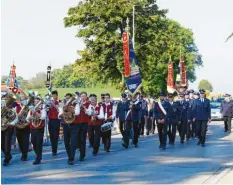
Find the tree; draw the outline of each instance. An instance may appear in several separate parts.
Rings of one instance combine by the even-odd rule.
[[[132,21],[132,5],[136,5],[135,18],[135,28],[136,32],[135,39],[135,48],[143,81],[143,91],[150,94],[156,94],[161,90],[166,90],[167,63],[171,55],[174,62],[174,66],[178,67],[180,52],[185,56],[185,60],[189,71],[188,74],[190,82],[196,80],[195,73],[195,67],[202,64],[202,59],[194,42],[192,31],[183,27],[178,23],[165,17],[167,10],[160,10],[157,5],[155,0],[95,0],[90,1],[80,1],[77,7],[70,8],[68,12],[68,17],[64,18],[65,27],[79,26],[77,37],[83,38],[86,48],[77,53],[82,57],[75,62],[74,67],[81,66],[87,70],[92,79],[102,83],[111,83],[118,87],[124,85],[124,71],[123,50],[121,38],[126,26],[126,22],[127,16]]]
[[[200,89],[204,89],[209,91],[212,92],[213,91],[213,87],[211,83],[207,80],[201,80],[199,83],[198,89],[199,88]]]
[[[1,76],[1,83],[6,83],[7,79],[8,79],[8,76]]]

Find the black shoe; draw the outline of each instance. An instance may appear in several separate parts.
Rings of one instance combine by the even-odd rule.
[[[138,144],[135,144],[135,148],[138,148]]]
[[[227,130],[224,130],[224,132],[227,132]]]
[[[179,142],[183,144],[185,142],[182,140]]]
[[[33,165],[37,165],[41,163],[41,161],[39,160],[35,160],[33,163]]]
[[[205,144],[200,145],[203,147],[205,147]]]
[[[128,148],[128,146],[124,143],[122,143],[122,146],[126,148]]]
[[[108,148],[104,151],[109,152],[110,152],[110,149]]]
[[[200,141],[198,141],[197,145],[200,145]]]
[[[27,161],[27,157],[23,156],[22,158],[21,156],[21,161],[24,162],[22,161]]]
[[[72,160],[68,160],[68,164],[71,165],[75,164],[74,163],[74,161]]]
[[[58,154],[53,152],[52,155],[55,156]]]
[[[8,160],[4,160],[3,166],[7,166],[9,163],[9,161]]]
[[[147,132],[146,135],[149,135],[149,132]]]

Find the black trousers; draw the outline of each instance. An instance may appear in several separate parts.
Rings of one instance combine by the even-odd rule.
[[[202,144],[206,143],[205,142],[206,136],[207,126],[207,122],[209,121],[205,120],[196,120],[197,135],[199,139],[199,142]]]
[[[105,150],[109,149],[107,150],[109,150],[111,146],[111,130],[105,132],[101,132],[101,133],[103,140]]]
[[[53,119],[49,120],[48,127],[50,139],[52,148],[52,153],[57,153],[58,142],[60,129],[60,120],[58,119],[51,120]]]
[[[44,128],[41,128],[37,129],[31,129],[31,140],[33,147],[33,149],[36,155],[36,160],[39,161],[42,159],[43,142],[44,132]]]
[[[119,127],[122,137],[124,135],[124,131],[126,128],[126,121],[121,121],[123,120],[119,121]]]
[[[95,152],[98,152],[100,144],[101,130],[100,128],[102,127],[100,125],[90,126],[91,125],[88,126],[89,140],[91,145],[92,145]]]
[[[160,145],[166,146],[167,140],[167,136],[168,130],[167,132],[168,124],[167,122],[163,123],[159,123],[157,124],[158,132],[160,143]]]
[[[130,134],[133,127],[133,135],[134,133],[133,143],[135,146],[138,142],[139,132],[139,122],[137,121],[126,121],[126,131],[125,129],[123,139],[126,146],[129,146]]]
[[[77,145],[78,129],[78,125],[76,124],[63,124],[64,143],[65,145],[66,151],[68,156],[68,160],[70,161],[74,161],[76,149],[77,149]]]
[[[144,135],[145,122],[145,118],[146,117],[142,116],[139,126],[138,131],[139,131],[139,135]]]
[[[196,121],[192,121],[191,123],[192,123],[191,135],[192,137],[196,137],[197,135],[197,133],[196,124],[197,126]]]
[[[169,142],[174,144],[175,140],[177,127],[178,121],[179,120],[175,119],[169,118],[168,124],[169,124],[168,134],[169,140]]]
[[[11,142],[14,131],[14,128],[12,127],[8,127],[5,131],[1,131],[1,149],[4,154],[5,160],[9,162],[10,161],[12,157],[11,152]]]
[[[191,119],[191,121],[187,123],[187,139],[189,139],[191,137],[192,133],[192,128],[193,122]]]
[[[28,152],[29,148],[29,143],[30,131],[30,127],[28,126],[26,127],[21,129],[17,128],[16,129],[16,136],[18,141],[19,147],[22,153],[22,157],[27,157]]]
[[[181,141],[184,141],[186,135],[186,138],[189,138],[187,137],[188,129],[187,131],[188,125],[187,119],[183,119],[182,121],[181,119],[181,124],[179,125],[180,127],[180,135]]]
[[[88,123],[80,123],[76,125],[78,126],[77,134],[77,148],[79,148],[80,153],[80,157],[83,158],[86,156],[86,139],[88,127]]]
[[[225,131],[231,131],[231,117],[229,116],[224,116],[223,119],[224,121]]]
[[[146,130],[147,128],[147,133],[148,135],[151,130],[154,135],[155,130],[155,119],[152,118],[152,119],[148,117],[147,121]]]

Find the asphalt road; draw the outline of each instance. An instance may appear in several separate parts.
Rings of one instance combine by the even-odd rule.
[[[132,146],[128,149],[122,148],[120,135],[113,136],[112,143],[112,152],[108,153],[104,152],[102,146],[98,156],[92,156],[92,150],[87,148],[87,159],[83,162],[79,162],[79,152],[76,152],[76,160],[73,166],[67,165],[67,158],[63,144],[59,144],[59,151],[57,156],[51,156],[50,147],[44,148],[43,159],[41,165],[33,166],[34,153],[32,151],[29,156],[29,161],[23,163],[19,161],[20,159],[20,154],[15,154],[9,166],[2,167],[1,176],[2,184],[35,184],[50,183],[55,184],[59,183],[66,184],[70,183],[85,184],[94,184],[113,183],[117,184],[160,183],[189,183],[202,184],[233,183],[233,134],[229,135],[223,132],[223,126],[222,122],[214,122],[209,125],[206,147],[196,146],[197,140],[190,140],[184,144],[180,144],[178,135],[174,147],[169,146],[165,152],[159,149],[158,135],[148,136],[141,137],[139,141],[139,149]]]

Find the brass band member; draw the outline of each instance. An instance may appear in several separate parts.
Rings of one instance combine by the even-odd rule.
[[[37,165],[41,163],[42,155],[42,149],[44,133],[45,122],[46,114],[46,109],[42,107],[42,101],[40,98],[36,97],[34,101],[34,110],[30,110],[28,114],[27,119],[30,124],[31,140],[33,147],[33,149],[36,155],[36,158],[34,162],[33,161],[33,165]]]
[[[11,144],[12,136],[14,132],[14,126],[17,122],[18,121],[18,117],[17,114],[14,115],[16,115],[14,119],[13,117],[13,120],[8,120],[12,122],[8,122],[7,124],[7,128],[5,129],[2,128],[1,135],[1,149],[4,154],[4,159],[3,166],[7,166],[12,158],[11,151]],[[7,115],[4,115],[4,109],[10,109],[14,111],[16,113],[16,111],[14,105],[15,107],[15,103],[14,102],[7,105],[6,102],[11,98],[10,95],[7,94],[2,96],[1,107],[1,125],[3,121],[3,117],[7,117]]]
[[[48,113],[49,122],[48,125],[49,134],[52,148],[52,153],[54,157],[57,153],[58,142],[60,127],[60,119],[58,118],[59,110],[59,106],[58,93],[55,89],[55,91],[52,91],[52,98],[50,106],[47,113]]]
[[[104,122],[113,122],[115,118],[116,113],[115,112],[113,103],[110,100],[110,95],[111,94],[107,93],[105,95],[105,104],[104,102],[103,107],[105,118]],[[103,132],[102,133],[103,140],[104,144],[104,148],[106,152],[110,152],[111,142],[111,128],[110,130]]]
[[[96,156],[99,150],[100,142],[101,129],[101,125],[103,124],[104,117],[104,113],[103,108],[101,105],[97,104],[97,97],[96,95],[92,95],[90,98],[90,104],[88,108],[87,112],[89,116],[88,122],[89,136],[90,142],[93,147],[93,152],[91,153],[95,156]]]
[[[77,140],[80,153],[80,161],[84,161],[86,154],[86,138],[88,127],[88,120],[89,116],[86,111],[87,110],[89,106],[89,102],[87,100],[87,94],[86,92],[82,92],[81,91],[80,96],[81,101],[79,105],[80,107],[80,113],[79,115],[75,117],[75,123],[77,123],[78,127],[78,138],[77,136],[78,142]]]
[[[68,161],[66,162],[70,165],[73,165],[74,163],[75,154],[77,146],[78,129],[78,125],[73,118],[74,117],[78,116],[80,113],[80,108],[79,104],[74,103],[75,98],[69,93],[67,93],[65,97],[66,98],[66,102],[62,110],[61,108],[59,112],[59,117],[62,118],[63,118],[63,125],[62,123],[63,128],[64,140],[66,150],[68,157]],[[66,117],[67,113],[71,115],[71,117]]]

